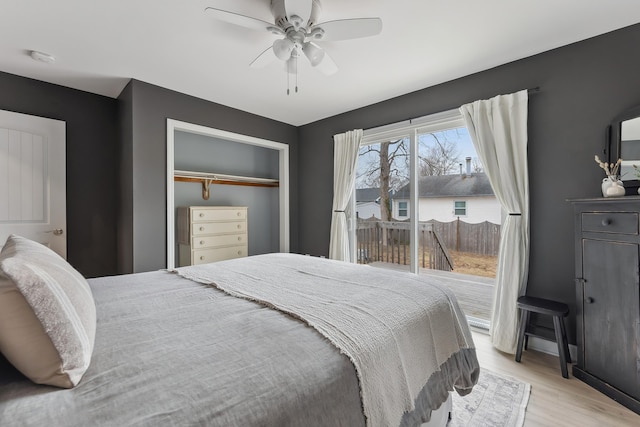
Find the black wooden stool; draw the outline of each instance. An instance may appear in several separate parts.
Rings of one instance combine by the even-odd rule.
[[[536,336],[546,339],[551,339],[542,335],[538,335],[528,331],[530,313],[532,312],[552,316],[554,325],[555,335],[555,341],[557,342],[562,374],[563,378],[568,378],[567,363],[571,363],[571,358],[569,352],[568,345],[563,317],[567,316],[569,312],[569,308],[566,304],[545,299],[527,296],[520,296],[517,301],[517,306],[521,311],[521,322],[518,337],[517,350],[515,360],[520,363],[523,347],[527,349],[528,340],[528,336]]]

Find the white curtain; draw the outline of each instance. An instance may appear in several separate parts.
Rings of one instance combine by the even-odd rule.
[[[331,259],[350,261],[348,220],[346,211],[355,186],[356,165],[363,132],[361,128],[341,134],[334,135],[334,174],[332,216],[329,255]]]
[[[476,150],[498,200],[507,214],[502,226],[492,310],[490,332],[492,344],[501,351],[514,354],[516,350],[519,317],[516,302],[518,297],[525,293],[528,273],[529,255],[529,199],[527,153],[527,134],[528,100],[527,91],[523,90],[514,94],[504,95],[463,105],[460,109]]]

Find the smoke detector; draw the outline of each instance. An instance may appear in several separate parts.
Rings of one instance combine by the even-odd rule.
[[[31,50],[30,55],[34,60],[45,63],[50,64],[55,62],[55,57],[52,55],[45,53],[37,51],[32,51]]]

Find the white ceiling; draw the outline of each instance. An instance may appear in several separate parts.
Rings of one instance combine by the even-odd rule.
[[[275,36],[242,28],[214,20],[203,11],[209,5],[272,22],[268,0],[2,0],[0,34],[0,71],[15,74],[116,98],[131,77],[136,79],[294,125],[304,124],[460,77],[640,22],[640,6],[637,0],[322,0],[321,22],[335,19],[379,16],[383,21],[383,32],[377,37],[321,44],[339,66],[338,73],[327,77],[307,65],[299,68],[299,93],[286,96],[287,75],[279,62],[262,69],[249,68],[249,63],[273,42]],[[55,64],[36,62],[27,54],[31,50],[42,51],[56,56]]]

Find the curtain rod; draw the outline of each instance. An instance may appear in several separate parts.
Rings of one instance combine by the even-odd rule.
[[[364,135],[365,137],[369,134],[378,132],[383,131],[387,128],[399,128],[405,126],[412,126],[415,122],[425,118],[430,117],[435,118],[439,116],[449,118],[447,117],[456,113],[457,113],[457,108],[453,109],[430,114],[422,117],[413,118],[398,122],[367,129],[364,130]],[[528,95],[534,94],[540,92],[540,88],[541,87],[537,86],[532,88],[527,89]],[[333,136],[331,139],[333,140]]]

